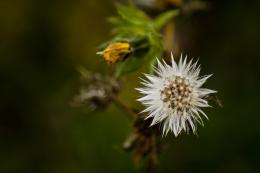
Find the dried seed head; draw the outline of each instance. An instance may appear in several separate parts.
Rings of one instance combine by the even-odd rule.
[[[87,105],[89,108],[94,109],[103,109],[107,107],[112,101],[112,97],[118,93],[120,89],[120,85],[118,81],[113,78],[108,76],[104,76],[100,74],[90,74],[88,71],[88,74],[82,74],[82,76],[85,76],[82,82],[84,83],[81,89],[79,94],[75,96],[73,102],[72,100],[72,105],[75,106]]]

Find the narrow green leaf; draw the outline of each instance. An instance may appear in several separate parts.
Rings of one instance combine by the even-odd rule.
[[[130,57],[129,57],[124,61],[117,64],[116,73],[116,78],[121,77],[134,71],[140,68],[143,64],[143,62],[144,58],[132,56]]]
[[[142,11],[133,5],[130,5],[126,6],[119,3],[115,5],[119,14],[122,18],[136,25],[144,25],[151,20],[150,19],[143,11]]]
[[[175,16],[177,16],[179,14],[179,10],[171,10],[166,12],[165,12],[161,14],[157,17],[154,20],[153,25],[154,23],[154,27],[157,31],[158,30],[165,25],[167,21],[168,21]]]
[[[147,68],[148,72],[152,74],[154,69],[153,68],[154,64],[155,65],[157,57],[158,58],[160,59],[162,55],[163,50],[161,46],[152,46],[149,51],[147,55],[146,54],[147,58],[147,65],[148,63]]]

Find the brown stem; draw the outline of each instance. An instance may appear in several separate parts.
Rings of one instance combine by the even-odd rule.
[[[165,53],[169,54],[170,53],[172,52],[177,53],[179,51],[179,47],[176,36],[176,29],[175,22],[176,21],[172,20],[170,21],[166,24],[164,29],[163,32],[163,42]]]
[[[126,112],[129,118],[134,119],[137,117],[137,111],[130,107],[130,106],[117,96],[112,96],[114,103],[119,107]]]
[[[156,134],[153,134],[150,138],[151,150],[149,154],[147,163],[145,173],[151,173],[155,172],[157,166],[159,161],[158,160],[158,153],[157,138]]]
[[[151,173],[155,172],[155,168],[156,166],[151,158],[149,158],[148,163],[147,162],[145,173]]]

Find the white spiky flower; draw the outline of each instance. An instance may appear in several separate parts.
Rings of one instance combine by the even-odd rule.
[[[163,127],[163,135],[168,133],[169,131],[173,132],[175,136],[178,136],[182,130],[188,133],[190,129],[196,134],[196,126],[197,122],[203,125],[203,121],[201,115],[205,116],[208,119],[207,115],[200,109],[204,107],[210,107],[206,99],[209,94],[217,92],[209,89],[203,88],[201,87],[211,75],[199,77],[200,70],[200,66],[197,66],[197,62],[193,63],[191,59],[188,63],[187,60],[187,56],[183,59],[181,55],[178,65],[174,60],[173,55],[171,55],[171,59],[172,63],[171,65],[166,64],[164,60],[162,63],[157,59],[158,67],[154,67],[154,70],[157,75],[145,74],[147,79],[142,79],[141,83],[145,86],[137,89],[143,96],[138,99],[146,108],[143,112],[149,113],[146,118],[153,118],[151,125],[162,123]]]

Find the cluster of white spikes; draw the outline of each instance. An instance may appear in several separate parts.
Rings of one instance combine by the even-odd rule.
[[[163,134],[166,135],[169,131],[173,132],[175,136],[178,136],[182,130],[188,133],[190,129],[196,134],[196,126],[197,122],[203,125],[202,115],[208,118],[201,108],[205,107],[209,107],[206,97],[210,94],[217,92],[209,89],[203,88],[201,87],[211,75],[199,77],[200,70],[200,66],[197,66],[197,62],[193,63],[192,60],[187,62],[187,55],[184,59],[181,55],[178,65],[174,60],[173,55],[171,57],[171,65],[166,64],[163,60],[161,64],[161,62],[157,59],[158,67],[154,67],[155,74],[157,75],[145,74],[147,79],[143,79],[141,83],[145,86],[137,89],[143,96],[138,99],[146,108],[142,111],[148,113],[147,118],[153,118],[151,125],[162,123],[163,129]]]

